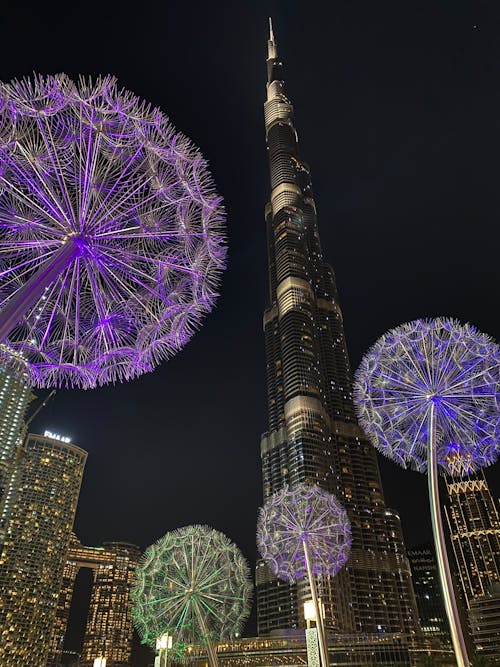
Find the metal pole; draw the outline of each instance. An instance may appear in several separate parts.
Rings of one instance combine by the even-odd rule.
[[[0,313],[0,344],[4,341],[23,317],[36,303],[43,295],[45,288],[54,282],[57,278],[70,264],[74,258],[81,254],[81,250],[77,244],[69,240],[46,262],[42,266],[18,291],[7,303]]]
[[[427,451],[428,457],[428,486],[433,534],[442,591],[451,634],[454,651],[457,662],[457,667],[469,667],[469,661],[458,612],[448,560],[442,522],[439,494],[437,460],[435,445],[435,426],[434,403],[430,402]]]
[[[326,639],[323,621],[322,611],[319,604],[318,599],[315,580],[313,576],[308,545],[306,539],[302,540],[310,588],[316,615],[316,626],[318,633],[321,661],[324,667],[329,667],[328,645]]]
[[[198,600],[195,597],[194,601],[194,605],[196,609],[197,616],[201,626],[205,641],[207,649],[208,656],[210,667],[218,667],[218,660],[216,652],[212,645],[210,640],[208,631],[203,614],[202,613],[199,606]]]

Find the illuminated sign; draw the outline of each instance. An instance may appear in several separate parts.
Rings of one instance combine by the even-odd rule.
[[[65,443],[69,443],[71,442],[71,438],[55,433],[54,433],[47,430],[44,433],[44,437],[50,438],[53,439],[58,440]]]

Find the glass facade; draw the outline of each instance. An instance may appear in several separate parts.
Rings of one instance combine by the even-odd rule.
[[[267,98],[264,106],[266,138],[270,169],[271,196],[265,210],[269,273],[269,300],[263,321],[265,337],[268,405],[268,431],[262,436],[261,449],[264,499],[285,485],[303,482],[318,484],[337,496],[348,512],[353,530],[353,548],[348,566],[332,580],[326,578],[318,581],[330,631],[345,634],[364,634],[403,633],[407,636],[416,636],[420,633],[408,559],[405,551],[399,517],[385,505],[375,451],[356,423],[352,398],[352,377],[345,339],[342,315],[332,268],[325,262],[321,248],[309,167],[299,157],[293,107],[285,91],[282,68],[272,30],[268,45],[267,74]],[[309,594],[306,585],[290,586],[273,578],[261,561],[257,566],[258,633],[263,636],[284,628],[303,627],[302,602]]]

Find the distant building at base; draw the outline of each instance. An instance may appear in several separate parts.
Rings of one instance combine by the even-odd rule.
[[[68,552],[51,643],[51,653],[46,667],[60,667],[63,663],[63,651],[75,581],[80,568],[90,568],[93,573],[93,584],[81,656],[77,667],[93,667],[95,658],[106,657],[106,667],[128,667],[130,663],[133,631],[129,593],[132,577],[140,555],[139,547],[125,542],[106,542],[100,547],[83,546],[73,533]]]
[[[492,663],[500,664],[500,583],[494,583],[489,590],[483,595],[477,597],[470,602],[469,619],[472,637],[478,655],[482,656]]]
[[[407,550],[412,572],[413,582],[422,631],[433,645],[440,645],[444,643],[451,646],[451,638],[442,595],[434,547],[429,543]]]
[[[477,654],[500,661],[500,518],[497,505],[483,473],[457,480],[451,479],[446,480],[447,496],[446,514],[457,572],[461,597],[464,603],[468,617],[470,632]]]
[[[400,633],[393,634],[386,633],[374,635],[331,635],[329,641],[329,650],[330,664],[347,667],[372,667],[376,664],[380,667],[418,667],[424,657],[433,656],[437,664],[446,667],[453,667],[455,663],[451,650],[447,648],[441,649],[429,646],[417,645],[412,636],[405,636]],[[217,655],[220,667],[240,667],[244,665],[251,667],[268,667],[272,665],[302,667],[308,665],[306,641],[304,630],[297,630],[282,634],[274,633],[268,637],[245,638],[217,644]],[[188,648],[190,667],[203,667],[207,664],[206,649],[200,646]]]

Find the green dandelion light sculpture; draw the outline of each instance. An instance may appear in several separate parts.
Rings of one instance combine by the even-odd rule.
[[[207,526],[190,525],[168,533],[147,549],[136,571],[131,593],[133,604],[132,612],[135,625],[143,642],[154,648],[159,637],[166,634],[172,637],[172,651],[179,657],[184,656],[189,646],[202,644],[206,646],[211,667],[217,667],[217,657],[214,644],[237,636],[241,631],[245,620],[249,615],[253,588],[248,564],[238,548],[222,533]]]

